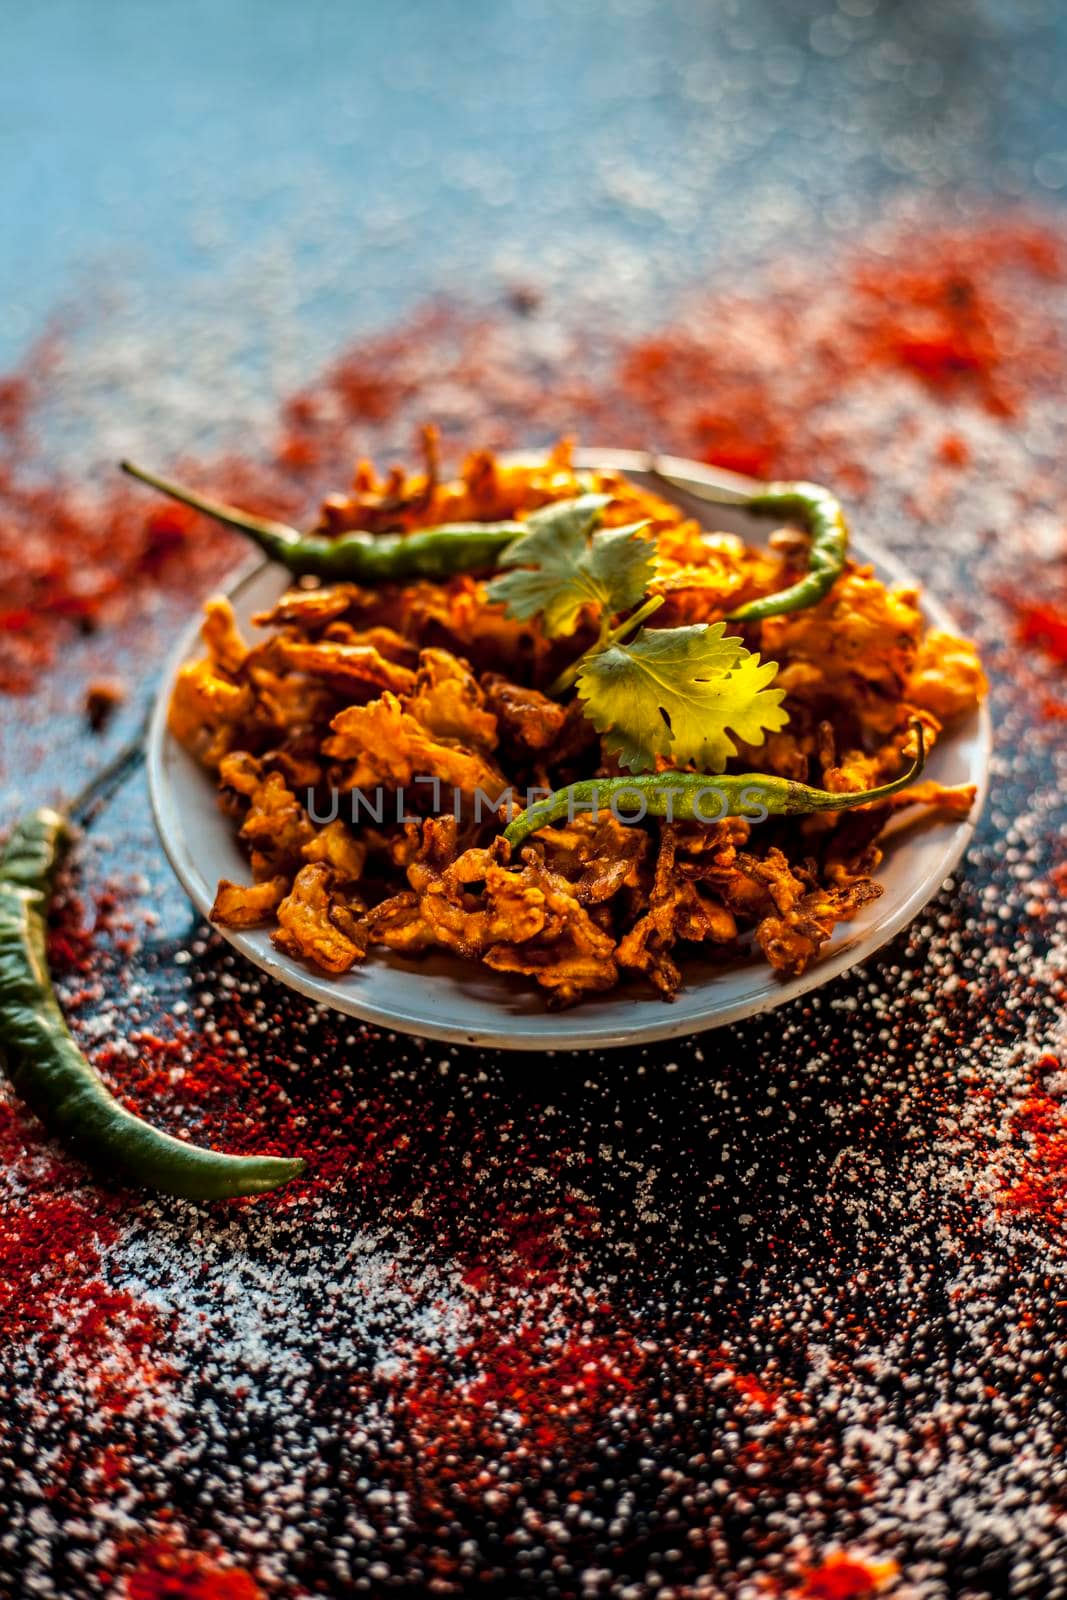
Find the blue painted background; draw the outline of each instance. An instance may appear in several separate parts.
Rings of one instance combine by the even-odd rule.
[[[986,194],[1053,196],[1067,185],[1067,12],[1052,0],[1011,3],[768,0],[289,0],[57,0],[31,5],[5,0],[0,9],[3,93],[0,97],[0,363],[11,360],[57,306],[102,283],[151,306],[158,321],[208,295],[238,323],[265,316],[249,305],[248,282],[276,283],[278,312],[296,321],[318,355],[324,339],[379,320],[429,291],[460,286],[483,292],[522,275],[596,301],[615,297],[626,315],[651,318],[665,295],[717,263],[751,258],[783,233],[816,250],[818,226],[847,227],[898,191],[938,190],[950,211]]]

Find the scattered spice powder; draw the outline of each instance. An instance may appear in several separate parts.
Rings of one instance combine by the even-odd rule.
[[[1033,1067],[1033,1089],[1011,1118],[1010,1129],[1013,1140],[1022,1146],[1023,1175],[1004,1192],[1000,1202],[1005,1212],[1026,1213],[1059,1230],[1067,1220],[1067,1081],[1058,1058],[1049,1053],[1038,1060]]]
[[[801,474],[840,482],[870,525],[966,614],[991,662],[1001,751],[995,818],[982,828],[960,881],[856,978],[730,1033],[602,1058],[539,1058],[534,1067],[380,1034],[282,991],[199,930],[160,866],[142,892],[161,924],[151,938],[121,938],[128,907],[108,900],[151,823],[131,804],[91,881],[65,887],[53,914],[52,951],[76,1034],[119,1095],[163,1124],[223,1148],[304,1150],[310,1173],[282,1194],[198,1211],[93,1184],[0,1095],[0,1333],[15,1354],[0,1372],[0,1487],[12,1526],[0,1547],[0,1586],[26,1574],[45,1600],[81,1598],[91,1569],[131,1600],[242,1600],[323,1593],[774,1594],[853,1600],[914,1580],[922,1600],[1067,1587],[1057,1464],[1067,1446],[1061,1277],[1067,1129],[1059,1087],[1066,878],[1054,809],[1063,790],[1046,652],[1017,648],[1009,589],[1030,560],[1029,514],[1055,502],[1067,289],[1059,230],[1009,218],[964,229],[882,228],[828,267],[785,264],[745,294],[702,293],[657,332],[618,340],[587,326],[558,336],[550,365],[530,347],[542,308],[528,295],[512,317],[438,304],[349,350],[284,407],[265,458],[180,463],[184,476],[272,514],[300,519],[366,455],[406,453],[419,422],[437,418],[449,443],[530,443],[578,428],[587,441],[654,445],[767,475]],[[0,655],[5,684],[28,687],[78,627],[130,640],[159,597],[192,602],[241,548],[202,520],[106,478],[93,493],[56,482],[35,460],[34,419],[56,359],[40,350],[0,392],[0,574],[7,624]],[[123,1546],[131,1521],[161,1543]],[[255,1572],[194,1553],[229,1550]],[[966,1537],[943,1538],[965,1503]],[[1023,603],[1056,606],[1051,582]],[[1034,483],[1031,438],[1046,454]]]
[[[1063,665],[1067,665],[1067,606],[1061,606],[1048,602],[1035,603],[1030,600],[1019,600],[1018,605],[1018,632],[1021,642],[1038,646]]]
[[[0,1196],[0,1347],[18,1351],[32,1338],[41,1350],[61,1353],[63,1359],[91,1375],[98,1403],[107,1410],[120,1410],[162,1372],[165,1364],[152,1356],[163,1335],[163,1324],[153,1308],[140,1304],[129,1292],[109,1286],[102,1274],[104,1252],[118,1240],[121,1202],[117,1196],[84,1185],[84,1174],[74,1163],[48,1157],[32,1161],[26,1190]],[[14,1172],[36,1152],[39,1130],[9,1104],[0,1101],[0,1157]]]
[[[126,1600],[265,1600],[264,1592],[247,1571],[235,1566],[222,1566],[205,1556],[184,1553],[164,1543],[157,1543],[142,1552],[137,1568],[126,1576],[124,1592]]]
[[[831,1556],[804,1574],[802,1585],[798,1593],[799,1600],[870,1600],[887,1586],[899,1572],[893,1561],[873,1562],[843,1553],[838,1553]]]

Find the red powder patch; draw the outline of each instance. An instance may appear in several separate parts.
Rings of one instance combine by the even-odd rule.
[[[111,1289],[101,1278],[102,1252],[115,1241],[121,1200],[100,1190],[76,1188],[83,1174],[74,1164],[38,1154],[33,1127],[8,1103],[0,1101],[0,1158],[8,1171],[25,1171],[25,1184],[0,1195],[0,1348],[21,1348],[33,1337],[47,1350],[62,1345],[70,1362],[89,1374],[97,1400],[106,1410],[122,1411],[137,1392],[157,1381],[166,1369],[151,1358],[164,1333],[157,1312],[122,1290]]]
[[[1062,281],[1065,270],[1063,241],[1048,229],[1000,223],[981,229],[902,235],[878,252],[858,252],[842,259],[834,276],[812,283],[802,272],[786,279],[771,297],[714,296],[696,301],[672,327],[637,341],[621,355],[616,394],[636,407],[623,438],[700,456],[718,465],[763,477],[813,474],[813,467],[853,491],[866,480],[861,438],[844,434],[826,412],[879,368],[906,374],[943,400],[975,402],[999,416],[1016,413],[1026,392],[1048,388],[1062,371],[1064,352],[1046,317],[1035,309],[1030,286],[1035,278]],[[963,442],[950,436],[942,447],[942,461],[961,466],[968,456]]]
[[[798,1600],[866,1600],[880,1591],[896,1576],[898,1569],[892,1561],[872,1562],[841,1553],[829,1557],[817,1566],[804,1573],[801,1588],[797,1592]]]
[[[138,1567],[126,1577],[124,1592],[127,1600],[265,1600],[264,1592],[247,1571],[241,1568],[218,1565],[205,1556],[181,1552],[166,1544],[158,1544],[141,1553]]]
[[[231,565],[240,549],[239,539],[184,508],[161,504],[114,473],[95,487],[62,480],[38,465],[33,443],[17,444],[18,433],[0,460],[0,692],[27,692],[53,659],[58,641],[75,630],[85,633],[138,616],[153,589],[163,582],[186,593],[199,593]],[[295,502],[278,481],[268,499],[262,482],[250,481],[248,465],[224,460],[208,469],[187,467],[201,485],[275,516],[291,514]],[[42,357],[31,353],[26,381],[30,393],[45,380],[32,365]]]
[[[945,465],[956,467],[963,467],[970,463],[971,453],[965,441],[957,434],[946,434],[941,441],[938,450],[938,458]]]
[[[1022,642],[1037,645],[1062,664],[1067,664],[1067,606],[1045,603],[1034,604],[1022,601],[1018,607],[1018,633]]]
[[[1067,1220],[1067,1102],[1061,1089],[1050,1087],[1049,1080],[1062,1071],[1058,1057],[1046,1054],[1034,1066],[1034,1088],[1011,1118],[1010,1131],[1022,1152],[1022,1176],[1004,1192],[1000,1201],[1001,1211],[1036,1217],[1059,1230]]]
[[[536,1310],[534,1324],[498,1336],[491,1325],[481,1331],[476,1341],[461,1345],[448,1364],[436,1352],[416,1351],[390,1383],[390,1405],[425,1455],[419,1490],[424,1495],[435,1480],[440,1462],[458,1450],[507,1457],[509,1435],[518,1426],[526,1443],[546,1452],[565,1446],[572,1452],[588,1439],[610,1410],[631,1392],[648,1359],[630,1336],[575,1332],[538,1325]],[[444,1472],[438,1487],[444,1489],[448,1474]]]

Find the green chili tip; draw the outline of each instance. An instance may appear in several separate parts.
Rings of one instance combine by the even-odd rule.
[[[275,1156],[236,1156],[201,1148],[161,1132],[126,1109],[110,1094],[74,1041],[57,1000],[48,967],[46,913],[59,852],[67,835],[67,819],[48,808],[28,814],[15,827],[0,858],[0,1053],[14,1087],[49,1130],[77,1149],[90,1163],[162,1193],[200,1200],[257,1195],[289,1182],[306,1170],[304,1161]]]
[[[271,558],[287,568],[295,576],[315,576],[329,580],[367,583],[401,581],[422,577],[439,578],[493,568],[503,550],[530,529],[519,521],[448,523],[407,533],[371,534],[357,531],[330,538],[316,534],[303,534],[283,523],[260,517],[209,498],[125,461],[121,462],[122,470],[158,491],[243,533]]]
[[[824,810],[843,810],[879,802],[900,791],[915,780],[926,764],[922,725],[914,720],[910,726],[917,739],[917,754],[905,772],[892,781],[867,791],[834,793],[790,780],[758,773],[715,776],[699,773],[649,773],[633,777],[585,780],[557,791],[516,817],[503,832],[513,850],[539,829],[564,819],[572,822],[576,814],[588,811],[594,818],[606,807],[621,820],[639,821],[649,816],[675,821],[694,821],[710,824],[729,816],[741,816],[757,822],[772,816],[808,814]]]
[[[653,475],[697,498],[710,503],[736,505],[757,515],[779,517],[800,523],[810,534],[809,569],[806,575],[784,590],[752,600],[728,613],[728,620],[751,622],[808,608],[822,600],[845,569],[850,535],[841,504],[828,489],[808,482],[770,482],[751,495],[716,490],[709,486],[680,480],[652,465]]]

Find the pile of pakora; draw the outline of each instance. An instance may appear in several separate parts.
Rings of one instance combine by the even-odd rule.
[[[677,994],[687,956],[707,971],[757,954],[780,974],[798,975],[819,957],[835,929],[878,895],[879,838],[893,812],[913,803],[965,815],[974,792],[921,780],[886,801],[848,811],[752,820],[626,822],[605,810],[541,829],[513,851],[486,796],[540,794],[620,771],[573,690],[551,694],[553,681],[595,636],[592,617],[565,639],[550,638],[537,617],[518,621],[486,596],[487,573],[359,586],[303,580],[255,619],[256,640],[245,640],[224,597],[206,604],[203,657],[180,669],[170,705],[170,731],[211,773],[249,862],[249,883],[220,882],[211,918],[228,929],[267,926],[282,952],[338,976],[382,950],[408,959],[439,950],[540,986],[550,1006],[565,1006],[624,984],[649,984],[666,1000]],[[917,718],[929,749],[949,722],[973,710],[986,685],[972,644],[924,626],[915,588],[887,588],[869,568],[850,559],[828,594],[813,607],[727,627],[777,667],[787,724],[755,744],[739,744],[728,771],[769,773],[843,794],[874,788],[907,769]],[[563,444],[538,465],[514,465],[474,452],[455,481],[440,481],[435,458],[423,472],[379,477],[360,465],[351,494],[330,496],[322,512],[322,533],[408,531],[467,521],[523,520],[541,507],[591,491],[609,496],[604,527],[646,523],[656,551],[649,592],[662,598],[656,628],[716,622],[743,603],[781,590],[804,572],[807,540],[795,527],[780,528],[763,547],[705,529],[677,506],[611,470],[576,471]]]

